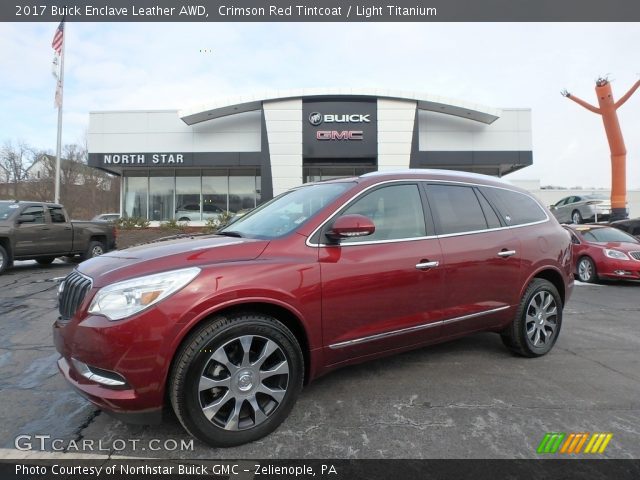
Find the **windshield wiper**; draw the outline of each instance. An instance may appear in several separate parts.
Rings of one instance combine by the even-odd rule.
[[[242,238],[242,234],[236,231],[221,231],[216,233],[218,235],[222,235],[232,237]]]

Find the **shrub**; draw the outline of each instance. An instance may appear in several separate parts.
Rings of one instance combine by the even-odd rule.
[[[140,217],[122,217],[114,222],[118,228],[125,230],[129,229],[140,228],[145,228],[149,227],[150,223],[147,219]]]
[[[182,231],[186,229],[189,225],[189,221],[180,221],[175,219],[171,219],[161,223],[160,226],[161,228],[169,230],[177,230]]]

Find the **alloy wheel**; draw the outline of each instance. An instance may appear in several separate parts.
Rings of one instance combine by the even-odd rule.
[[[593,268],[592,263],[588,260],[583,258],[579,263],[578,268],[578,275],[579,279],[583,282],[589,282],[593,275]]]
[[[284,399],[289,381],[289,364],[283,350],[272,340],[258,335],[245,335],[233,339],[216,349],[206,363],[201,374],[198,387],[200,406],[207,419],[215,425],[226,430],[235,431],[253,428],[265,422],[276,410]]]
[[[556,302],[553,296],[550,292],[543,290],[534,295],[531,299],[527,307],[526,314],[526,334],[534,347],[540,347],[546,345],[552,341],[557,329],[557,322],[558,310]]]

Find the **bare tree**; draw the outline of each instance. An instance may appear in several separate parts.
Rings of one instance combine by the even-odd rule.
[[[18,199],[19,197],[21,183],[26,179],[28,169],[34,161],[34,149],[28,145],[23,141],[18,141],[15,145],[8,139],[0,150],[0,166],[2,167],[3,173],[6,179],[6,184],[13,184],[13,198]],[[5,192],[9,195],[9,192]]]

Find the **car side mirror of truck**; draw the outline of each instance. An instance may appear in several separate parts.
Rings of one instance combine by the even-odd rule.
[[[34,223],[35,221],[35,215],[23,214],[18,217],[17,222],[18,224],[27,223]]]
[[[375,231],[375,226],[372,220],[364,215],[354,214],[342,216],[335,220],[330,230],[326,234],[330,239],[337,240],[348,238],[358,237],[372,235]]]

